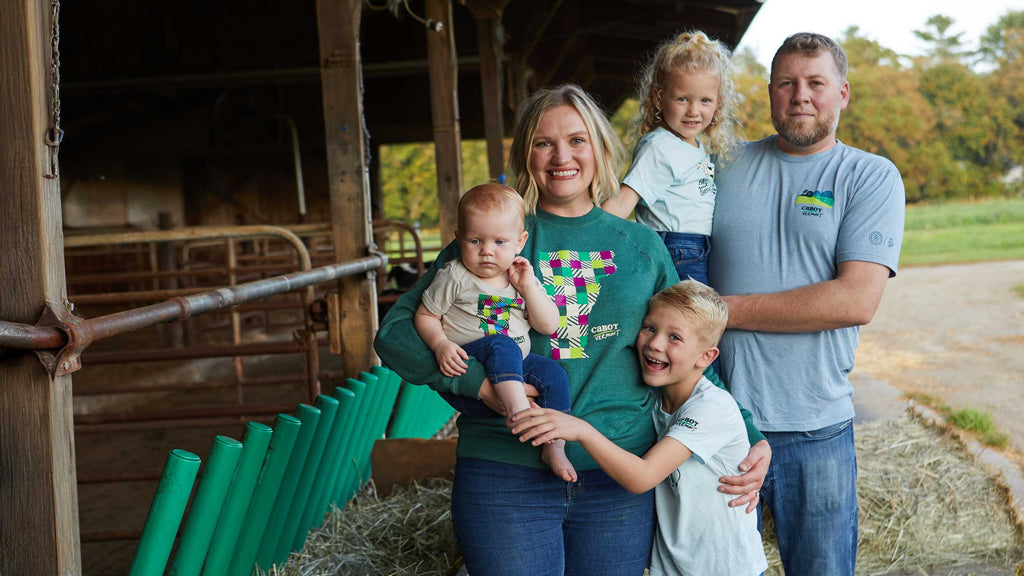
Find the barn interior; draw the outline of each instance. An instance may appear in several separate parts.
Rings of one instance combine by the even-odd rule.
[[[384,223],[380,180],[379,158],[381,145],[435,141],[439,192],[444,230],[461,187],[458,154],[444,154],[465,139],[487,140],[491,177],[500,175],[517,103],[536,88],[567,82],[581,84],[611,113],[633,93],[637,71],[656,44],[682,30],[699,29],[735,47],[761,6],[758,0],[327,0],[293,3],[259,0],[66,3],[23,0],[30,23],[0,17],[0,34],[22,26],[40,31],[46,47],[59,47],[59,69],[46,53],[37,107],[64,130],[59,149],[59,205],[41,205],[39,218],[60,218],[67,298],[76,316],[90,318],[227,285],[234,285],[339,261],[341,238],[351,259],[387,245],[386,229],[403,248],[388,253],[392,263],[422,263],[413,229],[406,223]],[[237,435],[244,418],[268,420],[285,406],[311,401],[320,388],[366,369],[373,361],[370,345],[384,274],[363,281],[375,298],[348,299],[336,284],[285,294],[212,314],[95,341],[81,356],[82,369],[73,374],[73,409],[82,573],[91,576],[126,573],[166,451],[183,447],[203,455],[213,434]],[[365,186],[336,189],[339,131],[352,131],[342,152],[366,170]],[[356,301],[364,322],[339,329],[330,316]],[[349,95],[339,99],[333,70],[354,67],[362,84],[342,83]],[[339,36],[358,45],[358,52],[326,51]],[[358,21],[349,37],[334,30],[332,22]],[[370,354],[363,364],[341,351],[349,346]],[[7,257],[3,272],[10,277],[24,262]],[[25,322],[6,308],[0,319]]]

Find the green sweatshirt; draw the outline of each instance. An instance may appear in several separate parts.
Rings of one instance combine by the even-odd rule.
[[[573,415],[583,419],[622,448],[641,456],[656,440],[651,414],[654,405],[648,388],[643,384],[634,343],[650,296],[678,281],[675,269],[659,236],[647,227],[612,216],[597,207],[582,217],[567,218],[540,211],[525,220],[529,237],[521,254],[529,259],[538,278],[559,307],[561,319],[558,331],[552,337],[531,331],[532,352],[558,360],[568,373]],[[438,269],[460,253],[454,242],[443,250],[429,271],[389,310],[375,340],[375,348],[383,363],[409,382],[476,399],[485,376],[482,365],[470,358],[468,372],[460,377],[449,378],[440,373],[433,354],[420,339],[412,321],[422,293]],[[462,415],[458,420],[459,436],[457,455],[541,468],[540,450],[520,441],[506,429],[503,418],[473,418]],[[598,469],[592,458],[573,441],[566,446],[568,456],[578,470]],[[750,423],[750,413],[742,410],[752,444],[764,438]],[[722,382],[713,376],[712,381],[722,388]]]

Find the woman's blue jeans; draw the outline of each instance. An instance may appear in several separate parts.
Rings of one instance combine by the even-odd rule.
[[[524,357],[519,346],[509,336],[499,334],[486,336],[462,346],[466,352],[484,365],[488,378],[492,384],[499,382],[514,380],[533,385],[540,394],[534,401],[540,406],[566,412],[570,411],[570,401],[568,377],[564,369],[554,360],[532,353]],[[440,396],[459,412],[468,416],[481,417],[501,417],[478,399],[441,392]]]
[[[666,246],[676,268],[677,273],[680,280],[691,278],[706,285],[708,284],[708,261],[710,250],[710,237],[699,234],[668,232],[658,232]]]
[[[772,460],[761,491],[761,506],[769,509],[775,523],[782,562],[786,575],[854,576],[858,538],[858,508],[856,490],[857,471],[852,419],[811,432],[763,432],[772,450]]]
[[[469,576],[642,576],[648,562],[654,534],[654,505],[653,490],[639,495],[631,494],[600,470],[578,471],[578,482],[564,482],[545,468],[534,468],[472,458],[457,458],[452,493],[452,512],[456,533]]]

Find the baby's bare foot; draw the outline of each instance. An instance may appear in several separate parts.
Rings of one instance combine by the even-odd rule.
[[[568,482],[575,482],[577,479],[577,474],[572,464],[567,457],[564,450],[565,443],[564,440],[557,440],[542,446],[542,459],[552,470],[555,475]]]

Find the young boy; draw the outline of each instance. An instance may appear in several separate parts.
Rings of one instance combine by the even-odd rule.
[[[554,360],[530,353],[529,328],[548,335],[558,330],[559,310],[536,277],[529,261],[517,255],[529,235],[524,229],[525,203],[515,190],[499,184],[484,184],[468,190],[459,201],[457,238],[462,256],[440,269],[424,293],[413,322],[423,341],[434,353],[442,374],[450,377],[465,374],[469,354],[481,362],[509,417],[530,407],[524,388],[525,382],[533,385],[539,392],[538,402],[557,411],[569,412],[568,376]],[[565,441],[559,440],[542,446],[542,458],[561,479],[576,482],[576,471],[564,453]],[[442,397],[464,415],[472,417],[498,417],[479,400],[442,393]]]
[[[579,442],[607,473],[629,491],[638,494],[655,487],[657,530],[649,568],[652,576],[688,574],[734,576],[754,576],[768,568],[754,516],[746,513],[742,507],[728,507],[730,496],[717,491],[719,476],[734,475],[749,449],[745,426],[733,397],[704,378],[702,372],[718,355],[717,343],[725,327],[728,315],[726,305],[713,289],[689,279],[652,296],[636,342],[643,378],[656,398],[653,417],[660,440],[641,458],[616,446],[584,421],[562,413],[535,407],[514,417],[513,433],[536,445],[556,439]]]

